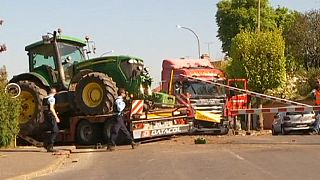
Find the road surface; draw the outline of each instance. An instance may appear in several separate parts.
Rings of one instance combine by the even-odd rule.
[[[267,136],[261,136],[259,137],[231,137],[225,138],[213,137],[215,138],[207,137],[210,143],[198,145],[192,143],[193,137],[184,137],[168,141],[164,141],[147,144],[143,144],[137,149],[131,150],[129,146],[123,146],[114,152],[74,153],[65,165],[53,173],[46,176],[40,177],[38,179],[100,179],[175,179],[242,179],[246,180],[295,179],[319,179],[320,157],[320,136],[281,136],[277,137]]]

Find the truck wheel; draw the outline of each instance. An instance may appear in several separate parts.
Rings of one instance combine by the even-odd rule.
[[[286,132],[283,126],[281,126],[281,134],[283,135],[287,135],[288,134],[287,130]]]
[[[76,87],[75,98],[75,103],[78,111],[87,115],[94,115],[107,113],[112,111],[112,107],[115,100],[117,94],[117,90],[116,83],[109,77],[102,73],[94,72],[86,75],[80,79]]]
[[[91,123],[86,120],[83,120],[78,124],[77,129],[77,143],[84,145],[90,145],[95,144],[98,142],[99,138],[99,134],[100,130],[97,124],[95,124]]]
[[[274,136],[279,134],[275,131],[274,126],[272,126],[272,135],[274,135]]]
[[[228,134],[229,130],[229,128],[227,127],[221,126],[223,127],[220,127],[221,132],[220,135],[224,135]]]
[[[39,87],[33,82],[25,81],[20,81],[16,83],[20,86],[21,90],[19,97],[21,100],[22,111],[20,115],[20,133],[24,134],[25,135],[31,135],[36,128],[38,127],[41,122],[43,122],[43,114],[41,110],[42,106],[42,101],[43,99],[47,94],[46,90]]]
[[[103,139],[106,144],[109,144],[110,142],[111,132],[112,128],[111,130],[113,124],[111,120],[107,120],[104,122],[103,133]]]

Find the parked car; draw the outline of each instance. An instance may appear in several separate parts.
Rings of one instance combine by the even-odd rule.
[[[313,132],[314,130],[313,126],[315,122],[316,118],[320,118],[313,112],[279,112],[281,113],[277,113],[274,117],[274,120],[272,126],[272,134],[275,135],[282,134],[284,135],[290,133],[288,132],[297,131],[306,131]]]

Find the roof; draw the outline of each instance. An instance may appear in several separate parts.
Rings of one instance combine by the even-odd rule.
[[[86,46],[86,42],[85,41],[78,38],[67,36],[57,36],[57,41],[60,42],[65,42],[75,44],[79,46]],[[41,41],[36,42],[29,45],[25,47],[25,50],[28,51],[31,49],[36,48],[34,47],[40,46],[44,44],[44,43],[41,39]],[[52,39],[51,37],[50,40]]]
[[[207,67],[214,68],[211,63],[208,59],[167,59],[163,60],[163,65],[162,63],[163,68],[167,68],[170,67],[174,69],[190,68],[191,66],[192,68],[199,67]]]

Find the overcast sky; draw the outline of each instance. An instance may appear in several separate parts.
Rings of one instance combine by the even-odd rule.
[[[215,59],[219,59],[223,57],[221,50],[221,42],[216,38],[217,34],[217,26],[215,20],[216,6],[217,0],[92,0],[88,1],[76,0],[57,0],[53,1],[37,0],[18,1],[14,0],[0,0],[0,18],[4,19],[4,23],[0,29],[0,44],[6,43],[8,50],[0,55],[0,66],[6,65],[10,76],[28,71],[28,60],[24,47],[28,44],[41,39],[41,36],[58,28],[64,29],[62,34],[82,38],[88,35],[95,41],[97,49],[97,56],[114,49],[114,55],[131,55],[139,57],[145,60],[146,66],[150,67],[151,74],[154,78],[154,86],[160,82],[161,65],[163,58],[198,57],[197,46],[197,42],[192,33],[182,29],[175,28],[177,24],[193,29],[200,37],[201,53],[209,53]],[[304,11],[320,7],[320,0],[271,0],[271,5],[275,7],[279,5],[303,12]]]

